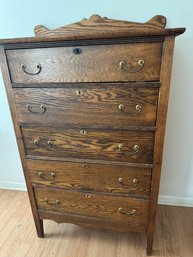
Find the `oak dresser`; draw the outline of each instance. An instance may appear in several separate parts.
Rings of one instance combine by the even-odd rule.
[[[185,28],[165,29],[166,18],[162,16],[156,16],[146,23],[139,23],[114,20],[94,15],[88,19],[56,29],[50,30],[41,25],[35,27],[35,37],[28,38],[0,40],[1,60],[1,66],[17,140],[38,237],[43,237],[43,219],[50,219],[59,222],[67,222],[94,228],[103,228],[121,231],[143,232],[147,234],[147,254],[151,254],[155,224],[166,119],[174,43],[175,36],[182,34]]]

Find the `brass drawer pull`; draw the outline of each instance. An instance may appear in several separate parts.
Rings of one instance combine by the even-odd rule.
[[[40,140],[36,139],[35,138],[34,143],[37,147],[39,145],[39,141]]]
[[[138,153],[139,149],[140,149],[139,145],[134,145],[133,148],[134,149],[130,151],[126,151],[127,153],[128,154],[133,155],[137,153]],[[123,151],[124,145],[123,144],[119,144],[118,149],[119,151]]]
[[[53,145],[53,142],[49,140],[48,142],[47,140],[47,143],[50,149]]]
[[[138,66],[133,68],[134,67],[127,67],[126,69],[126,61],[120,61],[119,65],[122,71],[131,73],[135,73],[139,71],[144,67],[145,61],[141,59],[142,60],[140,60],[137,62]]]
[[[26,69],[26,65],[24,64],[22,64],[21,67],[25,74],[26,73],[28,75],[37,75],[41,72],[42,68],[41,64],[37,64],[37,66],[36,66],[38,70],[36,73],[32,73],[27,71]]]
[[[49,203],[49,199],[47,198],[45,198],[45,203],[48,205],[60,205],[60,201],[58,200],[55,201],[55,203]]]
[[[119,209],[119,213],[126,215],[132,216],[136,216],[137,211],[134,209],[128,212],[127,213],[124,209],[123,211],[123,208],[120,207]]]
[[[53,145],[53,142],[49,140],[48,142],[47,140],[47,143],[50,149]],[[37,147],[39,145],[39,141],[40,140],[36,139],[35,138],[34,143]]]
[[[39,172],[38,174],[40,178],[44,180],[48,180],[53,181],[55,179],[56,175],[54,172],[52,172],[49,174],[51,179],[49,179],[45,177],[44,176],[43,172]]]
[[[27,104],[26,107],[29,112],[36,114],[41,114],[45,113],[46,109],[46,106],[43,104],[40,105],[40,107],[41,111],[39,112],[33,111],[33,109],[31,105],[29,104]]]
[[[136,111],[134,112],[128,112],[124,111],[125,105],[123,104],[119,104],[118,108],[120,108],[118,109],[122,111],[120,112],[122,112],[129,115],[135,115],[139,114],[142,110],[142,109],[141,105],[137,104],[135,107]]]
[[[138,184],[138,179],[134,178],[132,182],[133,182],[133,186],[137,186]],[[120,184],[124,184],[124,180],[121,176],[119,179],[118,177],[118,181]]]

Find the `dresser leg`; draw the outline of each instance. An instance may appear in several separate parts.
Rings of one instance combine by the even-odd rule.
[[[44,220],[37,219],[39,220],[35,220],[36,231],[39,238],[43,238],[44,236],[43,221]]]
[[[151,256],[152,254],[153,240],[153,235],[147,235],[147,247],[146,251],[148,256]]]

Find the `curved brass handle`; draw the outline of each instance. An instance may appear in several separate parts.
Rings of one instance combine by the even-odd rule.
[[[45,203],[48,205],[60,205],[60,201],[58,200],[55,201],[55,203],[49,203],[49,199],[47,198],[45,198]]]
[[[45,113],[46,109],[46,106],[43,104],[40,105],[40,107],[41,111],[39,112],[33,111],[32,106],[29,104],[27,104],[26,107],[29,112],[36,114],[41,114]]]
[[[22,64],[21,67],[25,74],[26,73],[28,75],[37,75],[41,72],[42,68],[41,64],[37,64],[37,66],[36,66],[38,70],[37,71],[36,73],[32,73],[26,70],[26,65],[24,64]]]
[[[134,144],[133,149],[132,151],[127,151],[128,154],[133,155],[137,153],[138,153],[139,149],[140,149],[139,145],[135,145]],[[118,149],[118,150],[123,151],[124,145],[123,144],[119,144]]]
[[[118,108],[120,108],[118,109],[122,111],[120,112],[122,112],[129,115],[134,115],[132,116],[139,114],[142,110],[142,109],[141,105],[137,104],[135,107],[136,111],[134,112],[128,112],[124,111],[125,105],[123,104],[119,104]]]
[[[134,209],[130,210],[132,211],[127,212],[124,210],[122,210],[124,209],[120,207],[119,209],[119,213],[126,215],[132,216],[136,216],[137,211]]]
[[[132,180],[133,184],[134,187],[138,185],[138,179],[135,178]],[[124,180],[121,176],[119,179],[118,177],[118,182],[123,185],[124,184]]]
[[[44,176],[43,172],[39,172],[38,174],[40,178],[44,180],[48,180],[53,181],[55,179],[56,175],[54,172],[52,172],[49,174],[51,178],[52,179],[49,179],[45,177]]]
[[[139,71],[144,67],[145,61],[141,59],[142,60],[140,60],[136,63],[139,65],[135,68],[127,67],[126,69],[126,61],[120,61],[119,65],[122,71],[126,72],[135,73]]]

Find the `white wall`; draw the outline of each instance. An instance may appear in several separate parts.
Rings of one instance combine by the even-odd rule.
[[[193,205],[193,1],[191,0],[156,0],[142,0],[138,1],[124,0],[115,1],[109,0],[87,0],[77,1],[73,0],[37,1],[39,0],[27,1],[22,0],[14,1],[8,0],[4,1],[0,0],[1,11],[0,20],[0,38],[31,36],[33,35],[33,27],[38,24],[43,24],[51,28],[77,21],[94,13],[116,19],[119,19],[144,22],[156,14],[161,14],[167,17],[168,21],[168,27],[187,27],[186,33],[176,39],[172,80],[166,136],[160,194],[160,202],[183,205]],[[0,188],[11,188],[24,189],[25,185],[12,125],[3,83],[1,76],[0,79],[0,179]]]

